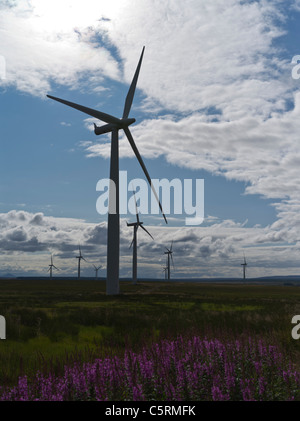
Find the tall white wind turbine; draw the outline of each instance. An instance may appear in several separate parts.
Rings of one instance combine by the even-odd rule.
[[[133,251],[132,270],[132,274],[133,284],[136,285],[137,283],[137,232],[139,227],[140,227],[153,239],[152,235],[149,233],[147,229],[143,226],[143,222],[140,222],[137,206],[136,199],[134,194],[135,205],[136,211],[136,222],[132,223],[127,222],[127,226],[129,227],[133,227],[133,239],[131,243],[130,248],[133,247]]]
[[[246,277],[246,268],[247,264],[246,259],[244,254],[244,263],[241,264],[242,267],[243,265],[243,278],[245,281]]]
[[[93,264],[95,272],[95,278],[98,279],[98,272],[100,268],[101,270],[102,266],[103,265],[101,265],[97,267],[97,266]]]
[[[78,260],[78,279],[80,279],[81,260],[87,261],[86,260],[82,255],[81,250],[80,244],[79,246],[79,256],[76,256],[76,257]]]
[[[53,264],[53,256],[51,253],[51,265],[50,263],[48,271],[50,272],[50,279],[52,279],[52,269],[55,268],[56,270],[60,270]]]
[[[170,260],[172,260],[173,269],[174,269],[174,265],[173,258],[172,254],[173,254],[172,248],[173,244],[173,241],[172,241],[170,249],[169,249],[166,247],[165,247],[167,251],[163,253],[167,255],[167,279],[170,280]]]
[[[129,129],[129,125],[133,124],[136,120],[133,118],[129,118],[129,115],[133,100],[142,61],[145,47],[143,47],[141,55],[131,84],[125,102],[124,109],[122,118],[118,118],[100,111],[93,109],[49,95],[47,97],[83,112],[106,123],[106,124],[100,127],[94,124],[94,133],[98,135],[111,132],[110,182],[114,184],[115,188],[109,190],[108,234],[107,247],[107,273],[106,292],[109,296],[119,294],[119,281],[120,227],[119,202],[119,130],[123,130],[144,173],[152,189],[154,195],[158,203],[166,223],[167,223],[162,207],[147,170]]]

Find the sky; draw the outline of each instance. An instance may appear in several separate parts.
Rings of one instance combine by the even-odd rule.
[[[79,243],[87,262],[82,262],[82,276],[94,276],[93,264],[102,265],[99,276],[106,276],[107,215],[100,215],[95,207],[100,194],[96,189],[98,181],[109,178],[110,135],[94,135],[92,123],[103,124],[91,117],[47,98],[49,94],[121,117],[126,96],[143,47],[145,51],[130,117],[137,119],[130,129],[151,177],[155,179],[204,180],[204,222],[194,226],[185,225],[185,215],[169,214],[167,226],[161,215],[153,215],[140,212],[140,217],[155,240],[138,230],[138,277],[163,278],[164,252],[173,240],[174,267],[171,278],[241,277],[243,258],[247,256],[247,277],[300,275],[300,70],[294,57],[300,54],[300,0],[211,0],[184,0],[169,1],[147,0],[0,0],[0,274],[47,276],[51,253],[61,276],[76,276]],[[129,247],[133,233],[126,223],[134,221],[135,215],[121,215],[120,277],[131,277],[132,251]],[[146,179],[127,140],[120,131],[120,171],[127,171],[128,180]]]

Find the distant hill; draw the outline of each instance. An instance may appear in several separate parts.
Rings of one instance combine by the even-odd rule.
[[[6,274],[0,275],[1,278],[15,278],[15,276],[13,274],[7,273]]]
[[[252,278],[247,278],[244,280],[240,278],[223,278],[219,277],[211,278],[173,278],[169,281],[157,278],[138,278],[138,282],[163,282],[178,283],[182,282],[193,283],[199,283],[244,284],[267,285],[300,286],[300,276],[294,275],[289,275],[285,276],[271,276]],[[11,274],[8,273],[2,276],[0,274],[0,279],[14,279],[27,281],[28,280],[34,280],[49,281],[49,276],[21,276],[15,277]],[[52,279],[52,282],[61,280],[64,281],[70,280],[74,281],[78,281],[77,276],[69,276],[61,277],[57,275]],[[96,277],[81,277],[81,281],[87,280],[94,281]],[[120,282],[124,281],[131,282],[133,278],[127,278],[120,278]],[[99,277],[97,281],[106,281],[106,277]]]

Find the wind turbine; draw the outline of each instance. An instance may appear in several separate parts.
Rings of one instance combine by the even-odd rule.
[[[97,267],[93,264],[95,271],[95,278],[98,279],[98,270],[101,269],[102,265],[101,265],[98,267]]]
[[[173,241],[172,241],[170,249],[169,249],[166,247],[165,247],[167,251],[163,253],[167,255],[167,279],[170,280],[170,259],[171,257],[173,267],[174,269],[173,256],[172,258],[173,250],[172,252]]]
[[[168,267],[166,266],[167,267],[163,267],[163,269],[165,280],[167,279],[167,271]]]
[[[53,256],[51,253],[51,265],[50,263],[48,271],[50,272],[50,279],[52,279],[52,272],[53,266],[56,270],[60,270],[53,264]]]
[[[81,260],[82,258],[85,262],[87,260],[82,256],[80,244],[79,246],[79,256],[76,256],[76,257],[78,260],[78,279],[80,279],[80,268]]]
[[[244,263],[241,264],[242,267],[243,265],[243,278],[245,281],[246,275],[246,268],[247,264],[246,259],[244,254]]]
[[[126,97],[123,114],[122,118],[118,118],[100,111],[93,109],[55,97],[47,95],[50,98],[85,113],[106,123],[106,124],[100,127],[94,124],[94,133],[98,135],[111,132],[111,149],[110,172],[109,206],[108,219],[107,261],[107,276],[106,291],[107,295],[114,295],[119,294],[119,269],[120,239],[119,191],[119,130],[124,130],[125,134],[142,169],[150,185],[154,195],[158,203],[166,223],[167,221],[160,202],[148,172],[139,152],[129,129],[129,125],[133,124],[136,120],[133,118],[128,118],[132,104],[142,61],[145,47],[143,47],[142,51],[133,79]],[[113,185],[115,189],[111,189]]]
[[[130,227],[134,227],[133,232],[133,239],[131,243],[130,248],[133,246],[132,276],[133,280],[133,284],[136,285],[137,283],[137,231],[140,226],[153,240],[153,236],[149,233],[147,229],[143,226],[143,222],[140,222],[138,212],[136,200],[135,196],[135,192],[134,194],[135,205],[136,211],[136,222],[132,223],[127,222],[127,226]]]
[[[168,259],[166,255],[166,261],[165,266],[162,266],[163,269],[161,270],[164,272],[164,276],[165,280],[167,279],[168,263]]]

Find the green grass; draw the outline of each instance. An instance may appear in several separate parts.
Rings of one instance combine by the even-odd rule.
[[[137,349],[145,343],[165,337],[171,337],[189,332],[216,337],[238,337],[245,335],[257,336],[277,345],[296,362],[300,360],[299,343],[291,338],[291,320],[293,316],[300,313],[300,288],[295,287],[225,284],[208,284],[153,282],[140,282],[136,287],[128,282],[121,282],[122,295],[113,297],[105,295],[105,283],[100,281],[78,281],[38,280],[6,280],[0,282],[0,314],[6,318],[7,328],[7,339],[0,342],[0,384],[14,384],[20,374],[32,374],[38,369],[60,371],[65,363],[78,360],[87,361],[99,356],[104,356],[122,352],[127,345]]]
[[[227,311],[231,312],[248,311],[252,311],[259,310],[263,309],[263,306],[247,305],[233,305],[223,304],[205,303],[201,303],[201,308],[206,311],[223,311],[221,312]]]

